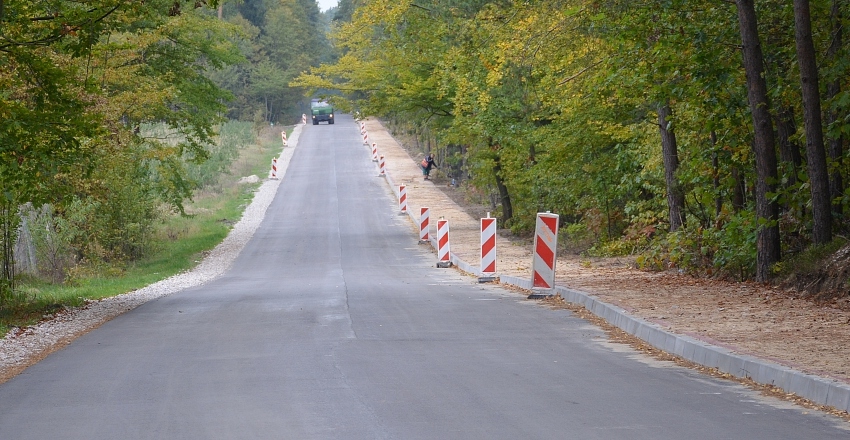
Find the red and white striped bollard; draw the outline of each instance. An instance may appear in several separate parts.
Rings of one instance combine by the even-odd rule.
[[[438,222],[438,258],[437,267],[444,268],[451,267],[452,263],[450,260],[449,221],[441,218]]]
[[[550,296],[554,287],[555,270],[556,264],[557,238],[559,223],[559,215],[550,213],[538,213],[536,223],[533,251],[532,274],[532,289],[540,289],[548,292],[540,294],[533,294],[528,297]]]
[[[306,114],[302,114],[302,123],[305,124],[306,124],[307,120]]]
[[[288,144],[287,136],[285,131],[282,131],[281,134],[283,146],[287,146]]]
[[[419,227],[420,231],[419,236],[420,236],[419,240],[420,244],[423,243],[427,243],[430,241],[429,232],[430,225],[429,224],[430,211],[428,207],[420,207]]]
[[[406,186],[402,184],[398,186],[399,207],[401,214],[406,214],[408,209],[407,195]]]
[[[380,172],[379,176],[383,178],[386,174],[385,173],[385,160],[383,155],[379,155],[379,168]]]
[[[375,162],[379,161],[378,160],[378,153],[377,144],[373,142],[372,145],[372,160]]]
[[[486,218],[480,218],[480,225],[481,260],[480,265],[481,275],[478,282],[486,282],[495,281],[496,263],[496,242],[497,220],[490,217],[489,212]]]
[[[271,179],[277,179],[277,158],[273,158],[272,160],[271,171]]]

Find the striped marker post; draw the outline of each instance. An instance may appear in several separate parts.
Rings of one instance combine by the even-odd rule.
[[[533,251],[532,274],[532,290],[540,289],[540,293],[534,293],[528,298],[540,298],[552,295],[554,288],[554,284],[556,260],[557,240],[559,217],[557,214],[545,213],[538,213],[536,223]]]
[[[419,241],[420,244],[427,243],[430,241],[429,232],[430,225],[429,224],[430,211],[428,207],[420,207],[419,227],[420,231],[419,236],[420,236]]]
[[[363,141],[364,145],[369,145],[368,138],[368,133],[365,133],[364,131],[363,137]]]
[[[490,282],[495,281],[496,265],[496,242],[497,220],[490,217],[489,212],[486,218],[480,218],[480,232],[481,254],[480,268],[481,274],[479,278],[479,282]]]
[[[379,177],[384,177],[386,176],[385,171],[385,160],[383,155],[379,155],[379,168],[380,172]]]
[[[273,158],[272,160],[271,169],[271,179],[278,179],[277,176],[277,158]]]
[[[307,120],[306,114],[302,114],[302,123],[305,124],[306,124]]]
[[[406,186],[402,184],[398,186],[398,194],[399,200],[398,200],[400,212],[402,214],[406,214],[408,209],[407,195],[406,190]]]
[[[437,268],[447,268],[452,266],[452,262],[450,260],[449,221],[441,218],[438,222],[438,257]]]
[[[287,132],[283,131],[281,132],[282,142],[284,147],[288,145],[288,143],[286,133]]]
[[[377,144],[373,142],[372,145],[372,160],[375,162],[379,161],[378,160],[378,155]]]

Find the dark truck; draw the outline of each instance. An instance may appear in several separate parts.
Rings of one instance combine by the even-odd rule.
[[[334,124],[334,109],[332,105],[326,101],[314,100],[311,103],[311,112],[313,125],[318,125],[320,121],[325,121],[329,124]]]

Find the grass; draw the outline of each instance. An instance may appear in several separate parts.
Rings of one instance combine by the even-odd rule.
[[[88,300],[96,300],[129,292],[192,268],[213,248],[225,238],[233,224],[237,222],[260,184],[237,184],[238,178],[256,174],[261,180],[267,176],[271,159],[281,151],[279,129],[268,130],[257,138],[250,123],[231,122],[223,127],[221,140],[233,143],[238,153],[227,167],[220,167],[214,179],[207,179],[208,185],[195,193],[194,200],[186,204],[187,217],[171,213],[164,215],[153,243],[154,251],[144,259],[134,262],[122,268],[106,267],[82,268],[74,277],[74,283],[57,285],[34,278],[19,279],[19,303],[13,308],[0,308],[0,336],[5,335],[11,328],[32,325],[61,309],[83,305]]]
[[[779,263],[775,269],[776,275],[778,279],[785,279],[791,276],[807,276],[816,275],[820,269],[824,267],[826,261],[837,251],[847,244],[847,239],[839,236],[835,238],[829,243],[821,245],[813,245],[807,248],[803,251],[797,254],[786,256],[785,261]]]

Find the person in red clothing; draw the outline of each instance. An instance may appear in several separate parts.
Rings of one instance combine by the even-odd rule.
[[[423,160],[420,165],[424,176],[424,180],[429,180],[429,175],[432,168],[437,166],[435,162],[432,155],[428,154]]]

